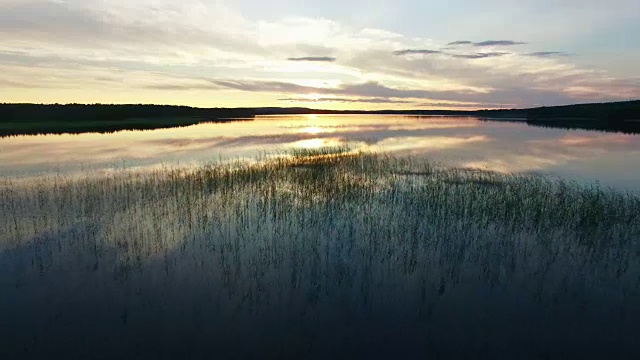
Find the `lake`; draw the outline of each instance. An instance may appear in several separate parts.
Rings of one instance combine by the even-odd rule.
[[[482,121],[472,118],[378,116],[274,116],[248,121],[149,131],[126,131],[110,134],[24,136],[1,139],[0,243],[0,359],[65,358],[143,359],[222,358],[334,358],[639,359],[640,353],[640,199],[638,192],[640,137],[620,134],[534,128],[525,124]],[[399,157],[341,152],[344,148],[324,148],[330,155],[314,155],[314,149],[343,144]],[[234,159],[249,159],[292,150],[292,155],[261,162],[226,163]],[[546,176],[510,176],[511,172]],[[595,181],[615,190],[588,185]],[[455,167],[435,166],[424,159]]]
[[[518,173],[532,173],[584,182],[597,182],[606,187],[635,192],[640,191],[640,136],[634,135],[577,130],[550,129],[530,126],[524,123],[485,121],[464,117],[429,117],[362,115],[301,115],[297,116],[260,116],[255,119],[240,122],[202,124],[186,127],[144,131],[124,131],[107,134],[96,134],[23,136],[0,138],[0,176],[9,177],[61,173],[100,171],[127,168],[185,165],[245,158],[253,159],[258,155],[285,151],[297,147],[316,147],[348,143],[355,148],[422,157],[448,165]]]

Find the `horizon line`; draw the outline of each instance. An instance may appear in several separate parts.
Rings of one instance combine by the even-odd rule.
[[[347,112],[368,112],[372,113],[379,112],[404,112],[435,111],[467,112],[469,113],[481,111],[515,111],[542,108],[584,105],[612,104],[634,102],[640,101],[640,99],[632,99],[630,100],[595,102],[574,103],[558,105],[542,105],[534,107],[512,108],[483,108],[479,107],[473,110],[469,109],[449,108],[421,109],[382,109],[376,110],[358,109],[338,110],[322,108],[314,108],[299,106],[256,106],[234,107],[208,107],[187,105],[169,104],[143,103],[49,103],[42,103],[20,102],[11,103],[3,102],[0,105],[28,105],[51,106],[70,106],[74,105],[85,106],[159,106],[182,107],[201,109],[253,109],[257,110],[262,109],[302,109],[312,111]]]

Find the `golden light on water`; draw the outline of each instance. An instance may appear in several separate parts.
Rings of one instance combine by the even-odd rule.
[[[301,132],[313,135],[316,135],[325,132],[323,128],[315,126],[311,126],[311,127],[304,128]]]
[[[292,147],[297,148],[308,148],[313,149],[325,147],[331,147],[335,146],[344,145],[344,141],[340,139],[334,138],[315,138],[313,139],[303,140],[291,144]]]

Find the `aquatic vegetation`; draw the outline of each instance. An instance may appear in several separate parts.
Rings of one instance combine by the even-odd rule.
[[[319,157],[325,156],[336,155],[344,155],[353,151],[353,148],[348,144],[338,146],[325,146],[317,148],[301,147],[297,147],[290,150],[289,154],[295,158],[302,158],[306,157],[311,158],[320,165],[324,164],[320,161]]]
[[[158,337],[164,340],[163,350],[188,348],[196,354],[273,355],[330,354],[338,348],[347,353],[421,352],[425,354],[513,354],[516,349],[527,356],[574,354],[613,348],[620,354],[639,354],[633,317],[640,312],[640,197],[569,182],[464,169],[444,168],[422,161],[333,148],[302,151],[254,163],[240,162],[191,168],[115,173],[101,177],[69,178],[54,176],[29,182],[5,181],[0,193],[0,285],[4,296],[0,301],[0,315],[7,320],[0,337],[13,340],[3,348],[11,354],[26,347],[36,354],[71,348],[80,353],[97,349],[120,356],[143,346],[159,356],[161,349],[152,345]],[[88,330],[87,349],[74,348],[72,339]],[[45,324],[78,322],[70,329]]]

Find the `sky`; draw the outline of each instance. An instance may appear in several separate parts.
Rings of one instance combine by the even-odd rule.
[[[0,0],[0,102],[71,103],[149,103],[186,105],[202,107],[305,107],[335,109],[470,109],[527,107],[639,99],[640,91],[640,0],[487,0],[483,1],[377,0],[335,0],[313,1],[279,0]]]

